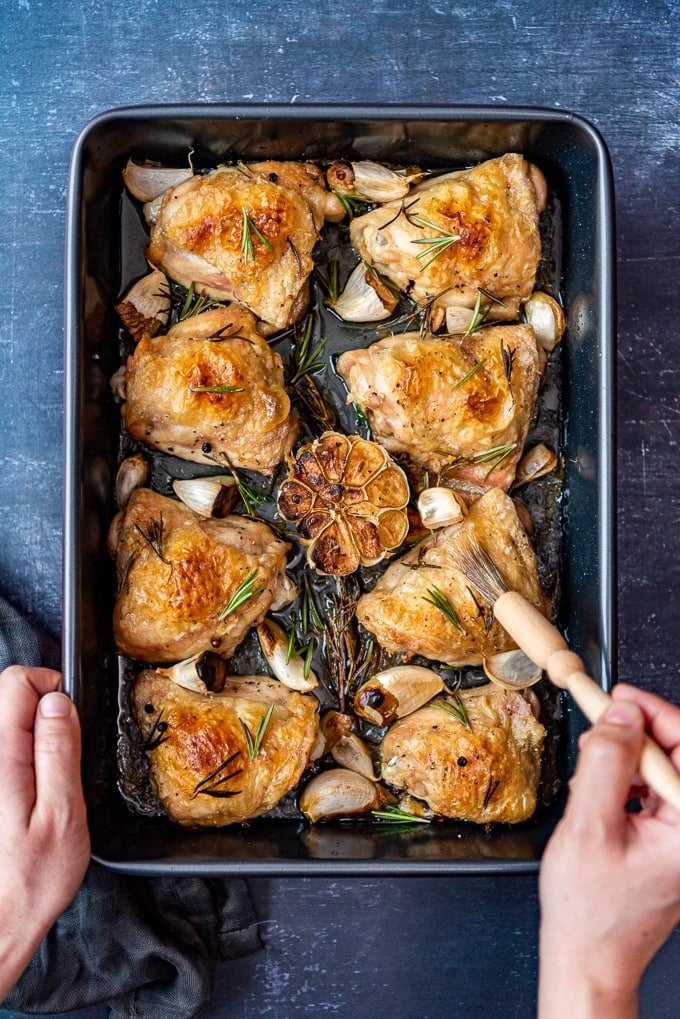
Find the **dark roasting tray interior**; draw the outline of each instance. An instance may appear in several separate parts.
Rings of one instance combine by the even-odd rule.
[[[120,362],[119,328],[114,305],[132,278],[144,272],[140,225],[123,194],[121,171],[130,156],[182,167],[190,151],[197,169],[228,160],[363,158],[433,169],[466,166],[509,151],[521,152],[544,171],[553,200],[559,235],[553,237],[559,293],[567,314],[567,331],[558,352],[558,411],[554,424],[561,469],[556,531],[560,565],[557,622],[594,677],[607,689],[615,679],[615,527],[613,435],[615,336],[613,185],[605,142],[587,122],[569,113],[543,109],[466,107],[250,106],[213,105],[122,108],[99,116],[85,126],[74,149],[69,186],[66,250],[65,346],[64,613],[63,643],[65,687],[78,704],[83,724],[83,771],[95,859],[110,867],[134,873],[333,875],[483,873],[534,870],[564,804],[565,780],[574,762],[582,717],[565,698],[551,696],[551,792],[532,820],[521,825],[484,827],[451,821],[400,830],[360,820],[309,825],[296,819],[262,818],[245,826],[205,831],[183,830],[156,816],[145,816],[132,810],[119,790],[117,761],[120,670],[111,632],[115,577],[105,542],[115,505],[113,488],[120,449],[120,416],[108,382]]]

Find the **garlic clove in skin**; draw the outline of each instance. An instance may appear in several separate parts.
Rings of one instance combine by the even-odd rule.
[[[117,506],[121,509],[126,507],[133,489],[144,486],[148,478],[149,472],[149,464],[141,454],[135,454],[122,461],[118,470],[116,477],[115,489]]]
[[[564,333],[566,324],[564,311],[555,299],[543,292],[536,290],[523,304],[524,314],[529,325],[533,328],[537,341],[543,350],[550,353],[560,341]]]
[[[270,619],[266,619],[257,626],[256,630],[262,651],[269,667],[276,678],[290,689],[302,692],[308,692],[318,687],[318,678],[312,669],[307,670],[303,657],[299,655],[288,659],[289,645],[289,639],[282,627]]]
[[[360,774],[372,781],[376,780],[372,756],[365,742],[355,733],[351,731],[352,721],[351,717],[332,710],[326,713],[321,719],[320,728],[325,738],[326,750],[331,754],[338,765]]]
[[[427,529],[435,529],[462,523],[467,513],[467,505],[462,497],[452,490],[441,486],[436,486],[422,490],[418,498],[418,511],[423,524]]]
[[[374,782],[354,771],[344,768],[338,768],[321,772],[310,781],[302,792],[299,802],[300,811],[313,823],[321,820],[364,813],[376,808],[379,803],[378,793]]]
[[[444,680],[432,670],[424,667],[404,665],[396,666],[378,673],[358,689],[354,698],[354,711],[360,718],[379,726],[385,726],[417,710],[428,702],[445,688]]]
[[[415,167],[400,173],[385,166],[368,160],[352,162],[347,160],[338,160],[330,166],[326,172],[326,177],[329,188],[335,192],[371,202],[381,203],[398,200],[406,196],[413,181],[422,178],[423,172]]]
[[[161,270],[153,270],[135,283],[122,300],[116,304],[115,309],[124,325],[137,343],[144,334],[154,336],[168,324],[171,305],[169,281]]]
[[[166,669],[157,669],[158,674],[166,677],[181,687],[201,694],[218,693],[223,690],[228,674],[227,663],[221,656],[211,651],[205,651],[195,655]]]
[[[174,187],[193,176],[193,171],[189,168],[179,168],[165,167],[149,163],[136,163],[130,158],[122,174],[123,180],[126,190],[136,199],[145,203],[150,202],[162,195],[170,188]]]
[[[174,479],[173,484],[173,490],[180,500],[191,510],[201,516],[223,518],[230,514],[238,498],[238,488],[234,477],[229,475],[189,479]]]
[[[348,278],[344,289],[335,302],[328,301],[328,307],[345,321],[354,322],[365,322],[380,321],[389,317],[397,303],[397,299],[394,295],[394,301],[389,300],[389,306],[384,302],[389,299],[385,293],[387,288],[383,286],[380,294],[373,284],[369,280],[372,271],[366,268],[363,262],[359,262]]]
[[[544,444],[538,444],[526,452],[519,463],[513,488],[515,488],[546,475],[556,468],[558,460],[557,455]]]

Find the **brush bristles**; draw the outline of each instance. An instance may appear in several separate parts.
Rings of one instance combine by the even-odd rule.
[[[506,584],[497,568],[487,553],[475,540],[466,535],[455,553],[458,570],[465,575],[470,583],[478,592],[484,600],[493,605],[508,589]]]

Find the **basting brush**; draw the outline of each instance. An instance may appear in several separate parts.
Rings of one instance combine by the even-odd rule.
[[[589,721],[593,724],[612,703],[612,698],[586,673],[583,661],[568,645],[556,627],[520,593],[509,589],[498,569],[484,549],[470,536],[461,537],[456,553],[457,567],[484,600],[492,606],[495,617],[529,658],[546,673],[553,684],[568,691]],[[680,811],[680,776],[662,748],[646,734],[639,767],[640,774],[650,789]],[[519,681],[516,688],[528,685]]]

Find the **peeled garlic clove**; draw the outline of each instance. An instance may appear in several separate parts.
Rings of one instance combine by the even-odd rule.
[[[331,754],[338,765],[362,775],[372,781],[376,781],[372,756],[366,744],[357,734],[351,731],[352,721],[351,717],[336,711],[329,711],[321,718],[320,727],[325,739],[326,748]]]
[[[226,660],[214,652],[206,651],[193,656],[167,669],[157,669],[158,673],[170,679],[178,685],[198,693],[204,694],[221,692],[224,687],[228,673]]]
[[[238,488],[234,477],[228,475],[189,479],[177,479],[173,481],[173,490],[180,500],[189,508],[201,516],[222,518],[227,516],[233,508],[238,498]]]
[[[265,619],[256,628],[262,652],[274,676],[290,689],[302,692],[308,692],[318,687],[318,680],[316,674],[311,669],[307,671],[304,659],[300,655],[288,659],[289,643],[288,637],[283,629],[271,619]]]
[[[373,782],[356,772],[345,768],[337,768],[322,772],[313,778],[305,788],[300,798],[299,807],[302,813],[313,823],[321,820],[367,812],[377,807],[379,802],[376,788]]]
[[[351,273],[342,293],[335,302],[329,301],[328,306],[341,318],[345,321],[356,322],[364,322],[379,321],[389,317],[391,311],[385,304],[375,289],[368,281],[368,271],[361,261]]]
[[[396,666],[378,673],[358,689],[354,698],[354,711],[360,717],[376,725],[384,726],[411,713],[421,707],[444,689],[445,685],[441,677],[432,670],[418,666]]]
[[[522,689],[534,685],[542,678],[542,670],[520,648],[496,654],[483,661],[483,669],[489,680],[506,689],[511,690]]]
[[[463,498],[447,487],[433,487],[422,490],[418,498],[418,510],[423,524],[426,528],[434,529],[461,523],[467,512],[467,506]]]
[[[556,454],[543,444],[538,444],[524,454],[517,468],[515,480],[513,487],[517,487],[543,476],[554,470],[558,462]]]
[[[400,173],[380,164],[370,161],[351,162],[346,160],[338,160],[329,167],[326,173],[326,178],[330,189],[344,195],[349,195],[372,202],[382,203],[403,198],[408,194],[411,182],[422,176],[422,171],[415,169]]]
[[[155,270],[143,277],[128,291],[123,300],[116,304],[115,309],[124,325],[136,342],[145,334],[154,335],[167,326],[171,305],[169,283],[164,273],[159,270]]]
[[[533,329],[539,344],[548,353],[552,351],[561,339],[565,329],[565,316],[562,308],[555,299],[543,292],[536,291],[525,301],[523,306],[526,319]]]
[[[472,321],[474,314],[474,310],[472,309],[454,305],[446,308],[445,318],[446,324],[446,332],[449,334],[458,334],[465,333],[468,329]]]
[[[147,480],[149,472],[149,464],[141,454],[136,454],[122,461],[117,473],[115,487],[117,505],[122,509],[127,505],[131,494],[134,489],[144,486]]]
[[[160,166],[148,163],[139,164],[130,159],[122,173],[123,181],[127,191],[135,198],[142,202],[149,202],[165,193],[170,188],[176,186],[194,175],[190,168],[181,169]]]

